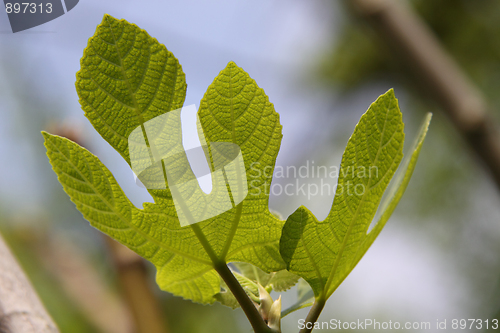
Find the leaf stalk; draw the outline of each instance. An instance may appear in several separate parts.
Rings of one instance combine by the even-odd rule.
[[[228,267],[225,262],[215,263],[214,268],[224,281],[240,305],[242,309],[247,317],[255,333],[276,333],[278,332],[267,326],[264,320],[259,313],[257,309]]]
[[[321,298],[317,298],[319,299],[316,299],[307,316],[306,319],[304,328],[299,331],[299,333],[309,333],[313,331],[314,325],[323,309],[326,303],[326,299]]]

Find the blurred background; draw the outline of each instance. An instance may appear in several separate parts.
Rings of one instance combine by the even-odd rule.
[[[437,321],[467,318],[489,319],[500,318],[500,189],[485,161],[467,143],[468,139],[447,114],[446,107],[414,71],[405,53],[398,53],[390,35],[381,30],[349,2],[371,3],[367,1],[279,0],[231,1],[172,1],[82,0],[72,11],[50,22],[13,35],[5,12],[0,12],[0,230],[62,332],[142,333],[167,332],[248,332],[252,331],[241,310],[194,304],[159,290],[154,281],[155,268],[117,247],[85,221],[63,191],[46,158],[40,130],[67,136],[91,150],[112,172],[136,207],[151,199],[145,191],[135,185],[129,166],[93,129],[80,108],[74,84],[83,50],[105,13],[138,25],[174,53],[183,67],[188,85],[186,104],[198,105],[207,87],[230,60],[245,70],[265,91],[280,117],[284,135],[276,165],[284,167],[310,165],[339,166],[344,147],[360,117],[377,97],[393,86],[404,116],[407,148],[427,111],[435,114],[413,178],[399,206],[374,245],[328,302],[319,321],[371,319],[396,322],[431,322],[433,332]],[[500,110],[500,4],[497,0],[396,0],[409,6],[415,18],[424,23],[447,55],[488,104],[489,124],[498,124]],[[330,209],[334,195],[271,195],[270,208],[285,217],[303,204],[324,220]],[[307,308],[283,318],[282,332],[297,332],[298,319],[306,317]],[[273,179],[273,188],[296,182],[294,178],[284,177]],[[336,179],[311,177],[304,182],[336,184]],[[294,298],[293,289],[285,299],[285,309]]]

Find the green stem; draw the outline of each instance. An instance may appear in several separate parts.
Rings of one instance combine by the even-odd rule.
[[[191,225],[191,226],[191,227],[213,263],[213,266],[216,271],[221,277],[229,288],[232,293],[235,297],[248,319],[255,333],[277,333],[277,332],[268,327],[255,306],[237,280],[227,266],[224,260],[219,259],[211,247],[202,231],[197,224]]]
[[[279,333],[272,329],[269,328],[259,313],[257,309],[248,296],[237,280],[224,262],[215,265],[215,269],[224,281],[240,305],[242,309],[247,317],[255,333]]]
[[[312,332],[315,323],[319,317],[319,316],[325,305],[326,301],[321,298],[317,299],[316,299],[306,318],[305,324],[305,327],[298,332],[301,333],[308,333]]]

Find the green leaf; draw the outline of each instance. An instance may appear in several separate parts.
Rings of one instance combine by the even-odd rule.
[[[212,82],[200,103],[198,128],[201,142],[207,146],[206,152],[211,170],[217,169],[217,143],[229,143],[241,148],[249,191],[243,201],[233,199],[230,183],[224,185],[231,197],[233,207],[221,214],[187,227],[181,227],[172,195],[175,187],[163,186],[149,190],[155,203],[144,203],[143,209],[136,208],[127,198],[108,169],[91,152],[66,139],[43,132],[50,162],[65,191],[91,225],[106,233],[153,263],[157,269],[157,282],[161,288],[174,294],[204,304],[218,300],[233,307],[238,306],[215,270],[232,261],[239,270],[234,275],[253,300],[258,296],[257,282],[279,291],[286,290],[297,282],[296,274],[304,278],[311,286],[316,297],[328,298],[362,257],[392,213],[405,189],[415,165],[430,117],[425,125],[416,147],[393,191],[384,204],[379,221],[370,234],[366,232],[384,192],[402,157],[403,125],[397,103],[392,90],[378,99],[362,118],[348,144],[342,161],[340,177],[334,204],[327,220],[320,222],[303,206],[283,222],[279,216],[270,212],[268,206],[271,178],[282,137],[279,116],[263,91],[248,74],[231,61]],[[183,106],[187,86],[182,68],[171,52],[135,25],[105,15],[84,52],[76,85],[82,108],[93,126],[109,144],[115,148],[130,165],[132,155],[139,146],[129,146],[129,137],[137,128],[144,133],[145,145],[152,150],[147,134],[149,121]],[[172,167],[180,169],[179,178],[192,173],[185,154]],[[174,151],[184,152],[181,140],[165,143]],[[308,293],[304,293],[295,308],[305,307]],[[169,128],[168,135],[179,136],[179,128]],[[369,177],[357,173],[362,166]]]
[[[239,303],[233,295],[229,290],[230,289],[224,289],[219,293],[214,296],[217,301],[223,305],[227,306],[233,309],[236,309],[240,307]]]
[[[375,215],[382,197],[402,158],[402,153],[404,137],[402,117],[392,89],[385,94],[379,97],[361,118],[348,143],[342,159],[336,195],[330,213],[324,221],[318,221],[308,209],[302,206],[289,216],[285,224],[280,244],[280,251],[289,271],[302,277],[310,284],[317,299],[326,300],[336,289],[352,270],[370,246],[394,210],[406,187],[411,176],[431,118],[427,118],[410,159],[402,172],[404,176],[396,182],[394,193],[385,204],[381,218],[373,230],[367,234],[369,226]]]
[[[246,293],[253,301],[256,305],[260,302],[259,295],[259,289],[257,283],[243,275],[233,271],[232,273]],[[233,309],[240,307],[240,305],[225,283],[222,280],[221,287],[221,292],[215,295],[216,300],[223,305],[230,307]]]
[[[246,199],[221,215],[187,227],[180,226],[175,207],[169,188],[150,191],[156,203],[144,203],[144,209],[138,209],[130,203],[109,171],[97,158],[85,149],[65,139],[44,133],[48,157],[64,189],[85,217],[92,225],[152,262],[157,267],[157,283],[164,290],[199,303],[213,303],[221,289],[221,281],[214,268],[222,263],[237,261],[249,262],[268,272],[284,269],[285,265],[279,253],[279,241],[284,223],[268,211],[268,196],[271,179],[265,177],[264,170],[272,173],[282,137],[279,117],[263,91],[248,74],[231,62],[210,85],[200,104],[199,116],[202,140],[206,142],[233,142],[241,148],[250,189]],[[106,15],[85,50],[76,84],[81,103],[87,117],[99,133],[131,164],[127,137],[136,128],[148,120],[182,106],[184,99],[186,86],[181,68],[174,56],[166,48],[135,25]]]
[[[267,273],[258,268],[253,265],[246,263],[241,262],[239,263],[234,263],[240,274],[248,278],[253,281],[260,283],[269,292],[272,290],[279,292],[285,291],[289,289],[295,285],[299,281],[299,276],[295,275],[291,273],[286,270],[282,270],[275,272]]]
[[[259,293],[258,282],[269,292],[273,291],[282,292],[287,290],[294,286],[299,281],[299,277],[291,273],[284,269],[276,272],[266,273],[254,265],[242,262],[233,263],[238,272],[234,271],[233,272],[238,281],[249,296],[251,298],[257,303],[259,302]],[[217,296],[217,300],[224,305],[234,308],[238,307],[239,305],[233,295],[222,290],[221,293]],[[223,284],[223,289],[227,290],[227,289]]]

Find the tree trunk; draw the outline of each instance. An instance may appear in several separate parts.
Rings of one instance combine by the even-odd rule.
[[[0,235],[0,333],[58,333],[59,331],[55,324],[45,309],[27,278]]]

